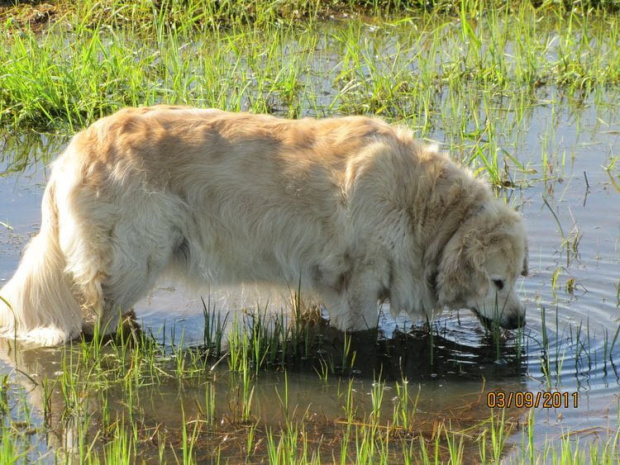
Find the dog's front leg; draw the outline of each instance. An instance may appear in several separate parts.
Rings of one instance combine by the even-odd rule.
[[[333,308],[328,308],[331,321],[331,325],[342,331],[361,331],[376,328],[378,324],[378,301],[382,291],[386,287],[384,269],[387,265],[383,263],[379,264],[372,262],[367,262],[354,268],[345,284],[340,290],[337,301],[332,303]]]

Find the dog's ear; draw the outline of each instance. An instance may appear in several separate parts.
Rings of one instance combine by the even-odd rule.
[[[489,279],[482,266],[484,259],[484,251],[481,243],[473,236],[466,237],[458,231],[450,240],[444,249],[440,264],[437,282],[437,293],[438,303],[454,309],[468,306],[468,302],[477,300],[487,295],[489,284]]]
[[[521,275],[523,276],[527,276],[529,272],[528,267],[529,267],[528,260],[529,251],[528,248],[528,243],[526,239],[525,244],[525,251],[522,268]]]

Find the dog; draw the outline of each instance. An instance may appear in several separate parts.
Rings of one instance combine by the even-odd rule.
[[[416,141],[408,129],[390,125],[380,119],[357,116],[325,119],[286,120],[271,116],[172,106],[124,109],[102,119],[75,135],[62,155],[53,163],[50,179],[43,196],[41,229],[26,248],[16,273],[0,291],[0,330],[3,335],[45,346],[62,344],[92,330],[94,320],[109,332],[116,330],[118,319],[152,288],[161,275],[168,273],[194,285],[214,284],[271,283],[309,289],[321,297],[334,327],[343,331],[360,331],[378,326],[378,301],[387,297],[393,314],[429,315],[444,308],[470,308],[485,322],[511,329],[524,325],[525,309],[514,288],[519,275],[527,275],[526,233],[521,215],[493,196],[489,187],[432,145]]]

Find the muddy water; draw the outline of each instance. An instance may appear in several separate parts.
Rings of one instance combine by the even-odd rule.
[[[581,431],[582,441],[617,430],[620,398],[620,339],[613,344],[620,322],[620,193],[617,186],[620,163],[612,170],[605,170],[620,153],[620,116],[617,105],[597,105],[588,100],[577,108],[569,103],[557,103],[559,96],[549,95],[549,104],[533,107],[520,133],[501,141],[526,168],[526,173],[514,173],[525,188],[503,192],[526,218],[530,243],[530,276],[519,283],[519,291],[528,305],[527,326],[521,343],[510,332],[499,345],[488,336],[468,311],[442,314],[434,323],[433,357],[429,357],[429,334],[421,329],[422,322],[391,318],[385,310],[381,319],[382,348],[358,342],[354,384],[359,393],[360,408],[369,410],[373,378],[380,369],[390,382],[404,374],[420,392],[420,411],[458,421],[462,405],[475,405],[478,419],[487,418],[484,393],[497,388],[509,392],[558,390],[569,394],[569,407],[536,409],[535,438],[540,446],[546,438],[558,438],[567,431]],[[0,283],[10,277],[16,267],[21,249],[40,222],[40,201],[46,177],[46,161],[63,147],[64,140],[12,136],[4,141],[0,170],[9,172],[0,179],[0,222],[7,223],[0,226]],[[163,342],[194,346],[203,343],[203,308],[199,296],[191,295],[173,283],[163,282],[136,307],[141,326]],[[342,384],[336,377],[323,384],[313,370],[300,368],[288,373],[290,401],[304,411],[311,405],[313,418],[327,420],[342,416]],[[42,404],[31,382],[13,370],[16,365],[34,379],[53,378],[59,370],[60,351],[36,350],[16,356],[10,349],[3,348],[0,374],[11,374],[12,390],[29,392],[29,400],[36,409]],[[204,395],[204,387],[189,385],[180,396],[178,383],[164,383],[150,389],[142,409],[152,425],[162,424],[174,428],[181,424],[180,406],[188,413]],[[250,288],[211,289],[203,294],[218,311],[243,319],[243,308],[268,305],[275,313],[289,304],[291,291]],[[258,378],[254,414],[270,425],[280,422],[271,406],[280,402],[277,393],[283,382],[281,373],[269,373]],[[218,404],[229,406],[235,380],[223,370],[217,385]],[[377,352],[387,348],[401,358],[397,367],[379,358]],[[58,439],[40,438],[38,451],[43,454]],[[29,162],[16,166],[14,154],[27,155]],[[66,446],[68,432],[56,432]],[[443,132],[430,135],[437,140],[445,140]],[[517,432],[511,440],[517,445],[522,438]],[[618,101],[618,95],[609,95],[607,101]]]

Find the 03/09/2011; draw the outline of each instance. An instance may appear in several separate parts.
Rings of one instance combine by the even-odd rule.
[[[578,408],[578,392],[539,391],[535,393],[527,391],[526,392],[518,391],[492,391],[487,394],[487,408],[509,408],[513,407],[520,408]]]

